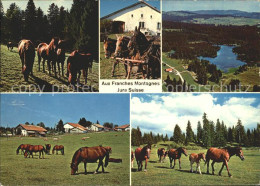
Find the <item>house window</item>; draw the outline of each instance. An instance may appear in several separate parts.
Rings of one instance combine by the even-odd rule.
[[[161,29],[161,23],[159,21],[157,24],[157,29]]]
[[[133,18],[133,14],[131,14],[132,19]]]
[[[157,33],[157,36],[160,36],[160,33]]]
[[[143,14],[141,14],[141,18],[143,18]]]
[[[145,28],[145,22],[139,22],[139,27],[141,28]]]

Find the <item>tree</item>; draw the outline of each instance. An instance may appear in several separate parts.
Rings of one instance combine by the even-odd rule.
[[[100,124],[98,120],[97,119],[96,124]]]
[[[36,125],[44,128],[45,128],[45,124],[42,122],[41,122]]]
[[[52,37],[59,36],[59,27],[58,20],[59,14],[59,10],[58,6],[53,3],[49,6],[48,13],[48,15],[47,15],[50,25],[50,36]]]
[[[65,132],[64,125],[63,126],[63,122],[60,118],[60,120],[57,125],[56,128],[57,131],[60,132]]]
[[[83,126],[84,127],[90,127],[92,124],[92,122],[88,121],[83,117],[84,118],[80,118],[79,122],[77,123]]]
[[[27,4],[27,6],[25,12],[24,30],[23,35],[24,39],[30,39],[34,43],[37,37],[36,23],[36,8],[34,3],[33,0],[29,0]]]
[[[197,128],[197,140],[199,144],[202,140],[203,132],[202,127],[200,121],[198,121]]]
[[[30,125],[30,123],[29,122],[25,122],[25,125]]]
[[[224,133],[224,129],[225,131],[223,124],[222,126],[219,120],[220,119],[217,119],[216,126],[216,133],[215,140],[214,142],[215,146],[222,147],[226,145],[226,140],[224,136],[225,135]]]
[[[142,134],[139,127],[137,127],[137,129],[132,128],[131,137],[131,144],[134,146],[140,146],[142,143],[143,145]]]
[[[166,133],[164,140],[165,141],[169,141],[168,135]]]
[[[245,135],[246,137],[245,132],[245,130],[243,125],[242,124],[241,120],[239,118],[236,126],[235,128],[236,130],[236,142],[240,144],[240,145],[245,142]]]
[[[106,122],[102,125],[105,127],[113,129],[114,124],[109,122]]]
[[[173,141],[177,143],[183,143],[184,141],[183,142],[183,137],[182,132],[178,124],[176,124],[174,129],[173,136]]]
[[[191,127],[191,125],[190,121],[188,121],[186,129],[186,135],[185,144],[189,144],[190,142],[194,142],[194,133]]]
[[[202,118],[203,120],[203,131],[202,140],[203,144],[206,148],[212,145],[211,142],[211,133],[209,121],[207,118],[207,114],[205,113],[204,113]]]
[[[38,33],[37,40],[39,40],[39,42],[48,42],[49,38],[49,32],[48,34],[49,28],[49,23],[47,19],[47,18],[46,14],[45,16],[41,8],[39,7],[36,12],[36,32]]]

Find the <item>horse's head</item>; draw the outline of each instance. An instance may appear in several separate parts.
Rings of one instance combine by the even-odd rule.
[[[241,147],[237,147],[236,149],[235,147],[236,155],[237,156],[243,161],[245,159],[243,155],[243,152]]]
[[[104,49],[105,57],[107,60],[111,55],[112,51],[111,51],[113,47],[112,45],[111,47],[112,44],[107,37],[106,39],[105,37],[103,44]]]
[[[133,50],[133,49],[142,45],[146,45],[148,41],[145,36],[140,30],[140,24],[137,30],[137,27],[135,27],[135,30],[132,37],[131,38],[128,44],[128,48],[131,50]]]
[[[26,159],[28,155],[28,151],[25,151],[24,156]]]
[[[112,148],[109,146],[105,146],[107,147],[104,147],[108,153],[112,153]]]
[[[70,165],[71,169],[71,175],[75,175],[75,174],[78,170],[78,165],[75,163],[71,163],[71,167]]]
[[[149,145],[147,145],[144,147],[143,147],[142,151],[144,154],[145,157],[146,155],[149,160],[150,156],[151,150],[151,145],[147,144]]]
[[[204,153],[199,153],[198,155],[199,161],[201,159],[205,162],[206,162],[206,158]]]
[[[59,47],[59,40],[61,40],[57,37],[53,37],[50,44],[54,51],[54,52],[58,52],[57,51]]]
[[[123,52],[124,54],[127,50],[128,52],[128,48],[127,45],[128,47],[129,38],[124,36],[118,36],[117,34],[117,39],[115,53],[115,57],[123,57]]]
[[[182,153],[186,156],[188,156],[187,150],[185,148],[181,147],[180,146],[177,150],[181,153]]]

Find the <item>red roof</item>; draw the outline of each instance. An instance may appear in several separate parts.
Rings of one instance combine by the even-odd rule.
[[[31,125],[20,124],[16,127],[20,126],[24,128],[26,130],[31,131],[46,132],[48,131],[42,127]]]
[[[71,125],[72,127],[77,128],[84,131],[88,129],[79,124],[71,123],[68,122],[67,124]]]
[[[123,125],[116,128],[120,129],[124,129],[129,127],[131,125],[128,124]]]

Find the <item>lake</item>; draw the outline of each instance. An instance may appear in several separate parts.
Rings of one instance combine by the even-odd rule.
[[[200,57],[200,59],[202,59],[210,61],[210,63],[214,64],[218,67],[217,68],[225,72],[229,72],[227,71],[231,68],[236,68],[245,64],[247,63],[237,60],[237,55],[231,50],[235,47],[233,46],[220,45],[221,48],[220,49],[217,53],[217,57],[213,58],[207,57]]]

